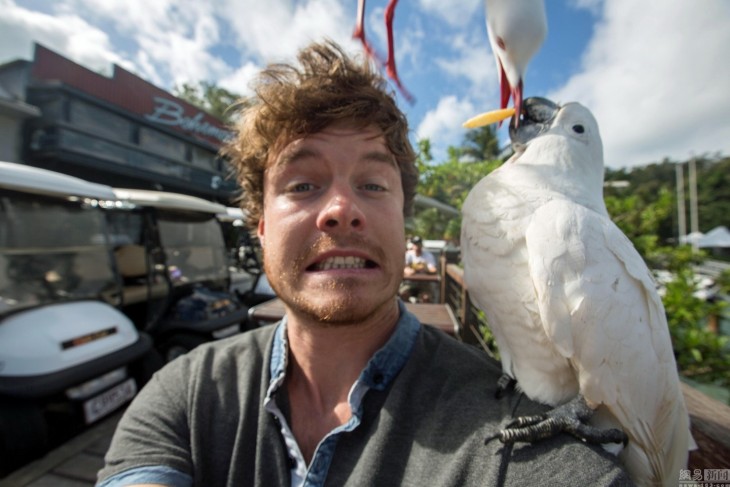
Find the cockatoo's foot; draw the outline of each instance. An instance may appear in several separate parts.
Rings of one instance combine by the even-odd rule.
[[[496,389],[495,394],[495,398],[500,399],[513,390],[514,390],[516,384],[516,380],[507,374],[503,373],[498,380]]]
[[[519,442],[533,442],[554,436],[561,432],[567,432],[586,442],[603,444],[604,443],[620,443],[627,445],[628,437],[623,431],[616,429],[601,429],[587,424],[594,411],[589,407],[582,396],[578,395],[574,399],[543,414],[532,416],[525,416],[516,418],[503,429],[487,439],[487,442],[497,438],[503,443],[508,444]]]

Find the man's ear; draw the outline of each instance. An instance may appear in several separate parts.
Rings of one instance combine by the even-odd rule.
[[[264,246],[264,220],[262,216],[259,221],[257,227],[257,236],[262,247]]]

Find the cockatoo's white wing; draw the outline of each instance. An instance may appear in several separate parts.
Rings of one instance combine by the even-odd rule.
[[[514,316],[516,321],[539,330],[539,323],[533,323],[530,312],[535,316],[537,312],[534,300],[529,294],[523,301],[515,298],[520,295],[517,288],[523,283],[515,282],[514,276],[528,276],[527,262],[524,258],[524,213],[522,209],[522,200],[507,187],[495,184],[493,178],[484,178],[472,190],[464,203],[462,210],[463,214],[461,243],[465,280],[468,284],[471,299],[477,307],[485,312],[499,349],[503,370],[512,377],[516,377],[512,362],[511,345],[508,339],[511,330],[496,325],[503,322],[505,316]],[[501,202],[498,206],[484,205],[485,200]]]
[[[633,478],[676,482],[681,468],[685,468],[689,441],[689,425],[680,387],[665,315],[650,272],[630,241],[606,216],[565,199],[555,199],[542,206],[536,211],[526,232],[526,245],[530,273],[544,330],[556,348],[570,361],[576,372],[581,393],[591,407],[598,408],[595,421],[598,425],[618,427],[629,435],[628,446],[621,455]]]
[[[525,230],[534,216],[535,202],[528,201],[520,188],[509,184],[510,179],[525,181],[531,176],[508,162],[478,183],[469,194],[462,207],[462,229],[461,242],[464,277],[472,302],[484,312],[499,350],[503,371],[517,381],[519,386],[534,400],[554,405],[567,401],[578,393],[577,381],[568,361],[557,351],[543,330],[529,269],[525,243]]]

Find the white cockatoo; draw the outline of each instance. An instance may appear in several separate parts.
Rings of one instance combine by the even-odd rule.
[[[484,0],[488,37],[497,67],[500,89],[500,105],[503,115],[495,120],[493,111],[474,117],[465,123],[465,127],[474,128],[493,123],[515,114],[514,123],[518,124],[522,105],[524,80],[528,63],[541,47],[547,35],[547,23],[544,0]],[[511,97],[513,99],[514,112],[507,108]]]
[[[677,485],[680,469],[685,468],[690,447],[694,446],[689,429],[689,418],[682,395],[665,313],[650,272],[631,242],[609,218],[602,195],[604,169],[601,139],[596,121],[588,110],[576,102],[559,106],[542,98],[527,98],[520,127],[509,127],[516,154],[473,187],[464,203],[461,244],[466,285],[474,304],[484,311],[498,347],[504,373],[517,381],[517,385],[530,399],[557,407],[545,416],[527,419],[524,424],[544,419],[543,428],[559,428],[563,411],[570,409],[589,419],[589,424],[563,429],[592,441],[622,441],[619,429],[627,442],[618,456],[638,485]],[[501,441],[524,441],[541,428],[519,425],[501,432]]]

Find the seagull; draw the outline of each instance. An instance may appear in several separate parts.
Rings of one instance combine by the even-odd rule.
[[[531,441],[563,431],[614,449],[637,485],[676,485],[680,470],[686,467],[688,451],[694,447],[665,314],[652,275],[632,243],[610,219],[602,195],[604,169],[602,144],[597,123],[590,111],[578,103],[556,104],[543,98],[527,98],[524,104],[522,124],[509,127],[515,155],[473,187],[464,203],[461,241],[465,281],[474,305],[484,311],[498,347],[505,376],[516,381],[517,387],[531,399],[554,407],[544,415],[516,420],[494,436],[504,442]]]
[[[519,125],[523,97],[524,79],[528,63],[540,48],[547,35],[547,20],[543,0],[485,0],[487,34],[496,63],[500,87],[500,111],[486,113],[472,118],[463,125],[468,128],[474,128],[500,121],[514,114],[514,124]],[[514,110],[507,108],[511,97],[514,103]]]
[[[489,41],[496,61],[500,83],[501,99],[500,108],[506,108],[511,97],[513,98],[516,114],[520,116],[523,97],[523,81],[528,63],[542,45],[547,33],[547,23],[544,4],[544,0],[485,0],[485,7],[487,14],[487,29]]]

